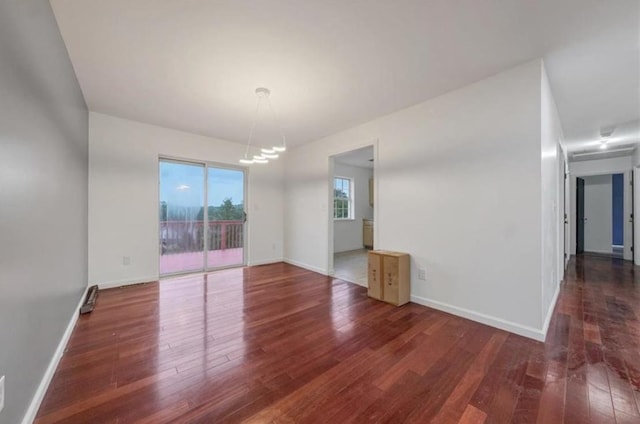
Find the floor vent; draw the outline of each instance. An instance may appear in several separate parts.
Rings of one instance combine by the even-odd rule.
[[[97,297],[98,293],[98,286],[94,285],[89,288],[84,304],[80,307],[80,314],[85,314],[93,311]]]

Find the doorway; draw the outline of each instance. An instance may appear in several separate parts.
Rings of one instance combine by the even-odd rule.
[[[236,266],[245,265],[245,241],[246,231],[245,196],[246,178],[244,169],[204,163],[191,162],[169,159],[159,159],[159,274],[163,276],[183,273],[205,271]]]
[[[374,213],[374,188],[375,184],[374,175],[374,146],[370,145],[335,155],[330,158],[330,205],[329,216],[331,224],[329,242],[330,268],[334,277],[355,283],[363,286],[367,286],[367,252],[374,247],[375,226]]]
[[[625,224],[624,220],[625,198],[624,173],[610,174],[576,177],[576,253],[602,254],[615,257],[624,257],[625,243],[631,243],[633,240],[625,240]]]
[[[584,212],[584,184],[585,182],[583,178],[577,178],[576,205],[576,253],[579,254],[584,253],[584,219],[585,221]]]

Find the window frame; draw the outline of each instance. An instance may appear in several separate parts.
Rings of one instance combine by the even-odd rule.
[[[354,179],[349,177],[339,176],[334,176],[332,189],[333,191],[333,219],[336,221],[343,221],[354,220],[355,213],[354,206]],[[338,217],[336,205],[337,200],[347,200],[347,217]],[[342,180],[340,187],[342,192],[344,193],[344,181],[348,182],[349,187],[347,197],[340,197],[336,196],[336,180]]]

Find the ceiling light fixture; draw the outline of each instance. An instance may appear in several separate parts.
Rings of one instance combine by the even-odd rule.
[[[600,132],[600,136],[604,139],[608,139],[611,136],[615,129],[615,127],[609,127],[607,128],[601,128]]]
[[[246,147],[244,157],[238,161],[242,164],[254,164],[252,163],[264,164],[268,163],[269,159],[276,159],[280,156],[277,154],[286,151],[286,139],[283,131],[280,125],[274,110],[270,101],[270,90],[264,87],[260,87],[255,89],[255,92],[258,98],[253,120]],[[252,159],[249,156],[249,151],[256,126],[261,105],[264,100],[267,104],[270,111],[271,111],[272,117],[281,135],[281,145],[274,146],[270,148],[260,148],[260,155],[253,155]]]
[[[599,149],[603,150],[607,149],[607,144],[608,142],[609,144],[610,138],[615,129],[615,127],[610,127],[606,128],[601,128],[600,131],[600,135],[601,137]]]

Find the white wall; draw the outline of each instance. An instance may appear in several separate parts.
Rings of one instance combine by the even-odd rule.
[[[72,66],[48,1],[0,1],[0,366],[0,376],[5,376],[5,400],[0,419],[2,424],[32,423],[64,347],[65,335],[69,334],[87,283],[87,188],[88,112]]]
[[[544,67],[542,67],[541,88],[541,207],[541,234],[542,244],[541,248],[542,298],[542,308],[545,330],[550,321],[557,296],[563,268],[563,250],[559,248],[562,244],[563,236],[563,210],[560,196],[564,182],[564,174],[561,170],[562,162],[559,149],[563,139],[561,124],[555,103]]]
[[[328,271],[328,157],[337,152],[360,147],[377,139],[376,194],[376,235],[378,248],[404,251],[411,254],[412,300],[533,337],[541,338],[543,323],[541,288],[541,61],[534,61],[404,110],[388,115],[290,151],[286,159],[285,219],[285,258],[290,262],[323,272]],[[426,268],[427,282],[417,279],[417,268]]]
[[[607,253],[612,253],[612,179],[611,175],[599,175],[593,176],[583,177],[585,182],[584,187],[584,214],[585,220],[584,233],[585,243],[584,248],[586,252]]]
[[[163,156],[231,164],[236,166],[245,149],[242,145],[91,112],[89,138],[89,282],[106,286],[158,280],[158,157]],[[282,161],[275,161],[265,165],[253,165],[248,172],[247,210],[248,214],[248,261],[250,265],[282,260],[283,210],[282,193]],[[123,264],[123,255],[131,257],[129,266]]]
[[[334,220],[334,253],[341,252],[363,248],[362,219],[373,219],[373,209],[369,203],[369,179],[373,177],[373,169],[356,167],[343,164],[336,162],[334,165],[334,176],[352,178],[354,182],[354,219],[350,220]]]
[[[630,241],[632,240],[633,226],[629,219],[633,210],[631,186],[632,160],[631,156],[586,161],[572,162],[569,163],[570,179],[570,188],[569,186],[571,204],[570,211],[570,251],[572,255],[576,255],[576,230],[575,226],[576,206],[576,178],[595,175],[602,175],[620,173],[624,173],[624,259],[629,260],[633,260],[633,254]],[[637,225],[635,228],[637,241],[640,234],[640,230]]]

